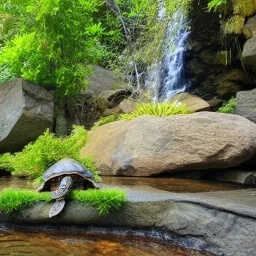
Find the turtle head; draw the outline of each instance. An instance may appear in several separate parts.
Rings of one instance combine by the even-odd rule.
[[[59,186],[56,191],[53,191],[52,194],[52,198],[55,199],[63,198],[66,194],[67,195],[72,187],[73,183],[73,179],[69,176],[65,176],[67,177],[64,177],[61,181]]]

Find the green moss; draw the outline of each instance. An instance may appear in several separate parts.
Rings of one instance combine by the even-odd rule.
[[[48,130],[42,135],[33,143],[29,144],[21,151],[13,154],[7,153],[0,156],[0,167],[11,171],[13,175],[20,176],[28,176],[33,178],[37,178],[41,176],[49,167],[58,161],[64,158],[72,158],[76,160],[87,167],[91,171],[93,172],[96,178],[97,178],[98,173],[94,165],[92,157],[80,158],[80,149],[85,145],[87,138],[87,131],[83,127],[79,126],[74,126],[72,132],[70,136],[65,138],[58,138],[54,136],[55,135]]]
[[[223,28],[224,34],[241,34],[245,19],[243,16],[237,15],[235,15],[231,17],[224,23]]]
[[[111,209],[114,209],[119,210],[126,202],[126,192],[122,190],[116,189],[108,189],[100,190],[90,189],[92,190],[80,191],[72,191],[71,195],[70,196],[71,198],[80,202],[84,202],[94,207],[96,207],[100,214],[103,215],[108,214]]]
[[[174,102],[165,102],[153,104],[154,103],[137,104],[136,108],[135,112],[134,110],[131,114],[120,114],[121,118],[125,120],[130,120],[143,115],[150,115],[159,116],[159,117],[172,115],[193,113],[193,111],[188,110],[185,104],[181,104],[176,101],[172,101]]]
[[[95,127],[101,126],[111,122],[117,121],[119,119],[119,115],[111,115],[109,116],[100,118],[100,119],[95,125]]]
[[[96,207],[99,212],[99,214],[103,215],[108,214],[111,209],[115,209],[118,210],[127,202],[126,197],[126,192],[122,190],[116,189],[104,189],[100,190],[92,189],[91,190],[81,191],[72,191],[69,197],[70,199],[85,203],[94,207]],[[10,213],[21,210],[23,208],[31,206],[37,202],[42,201],[51,201],[51,196],[50,192],[37,193],[33,191],[28,190],[6,189],[0,192],[0,210],[6,213]]]
[[[30,206],[39,201],[46,201],[51,200],[51,196],[50,193],[37,193],[33,191],[25,190],[10,189],[6,189],[0,192],[0,210],[5,212],[6,213],[10,213],[14,211],[18,211],[22,209],[23,207],[27,207]]]
[[[232,98],[228,101],[224,103],[223,102],[222,108],[221,106],[217,112],[224,113],[234,113],[235,110],[237,105],[237,99],[233,97],[234,98]]]

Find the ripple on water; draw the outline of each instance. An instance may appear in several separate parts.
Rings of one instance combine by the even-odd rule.
[[[99,238],[93,237],[93,239],[88,236],[81,234],[72,234],[42,233],[10,231],[0,233],[0,255],[12,255],[16,256],[31,255],[33,256],[42,255],[62,256],[60,255],[87,256],[132,256],[136,255],[141,256],[211,256],[212,254],[204,252],[200,252],[195,250],[191,250],[172,244],[161,242],[152,241],[147,239],[126,237],[125,238],[113,240],[114,236],[110,238],[104,237]]]

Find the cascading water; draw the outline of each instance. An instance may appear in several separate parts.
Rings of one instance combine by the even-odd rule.
[[[163,53],[160,59],[156,60],[148,72],[147,78],[145,84],[146,88],[150,90],[152,95],[153,102],[160,102],[165,100],[169,100],[172,96],[180,92],[185,91],[189,84],[186,80],[184,74],[184,56],[186,48],[186,40],[189,34],[186,30],[187,22],[182,10],[178,10],[172,17],[167,26],[163,47]],[[163,5],[160,0],[159,9],[159,13],[158,17],[159,21],[166,19],[165,14],[165,9]]]

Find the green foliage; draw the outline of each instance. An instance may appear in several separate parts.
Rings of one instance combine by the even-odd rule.
[[[31,206],[35,203],[39,201],[47,201],[51,200],[51,196],[50,193],[44,192],[46,193],[37,193],[33,191],[25,190],[10,189],[6,189],[0,192],[0,211],[4,211],[6,213],[10,213],[12,212],[21,210],[22,208]]]
[[[81,191],[72,191],[70,196],[71,198],[80,202],[84,202],[92,206],[96,207],[100,214],[104,215],[108,214],[111,209],[114,209],[119,210],[126,202],[126,192],[122,190],[118,189],[106,189],[102,190],[90,189],[91,190]]]
[[[76,95],[80,93],[82,89],[88,88],[84,77],[91,73],[91,69],[87,67],[87,64],[102,63],[113,55],[110,50],[111,44],[117,43],[112,40],[110,36],[115,34],[116,40],[121,33],[118,29],[113,30],[103,27],[99,13],[103,10],[104,0],[81,0],[77,1],[67,0],[0,0],[0,42],[2,39],[3,44],[0,50],[0,70],[3,66],[7,67],[11,74],[17,77],[21,77],[32,82],[40,84],[47,87],[54,86],[56,95],[60,97]],[[7,75],[6,80],[10,78]]]
[[[182,104],[177,101],[172,101],[174,102],[165,102],[153,104],[154,103],[137,104],[136,108],[135,112],[134,110],[131,114],[120,114],[121,118],[125,120],[130,120],[143,115],[150,115],[159,116],[159,117],[172,115],[193,113],[192,111],[188,110],[185,104]]]
[[[253,0],[233,0],[232,2],[233,10],[234,14],[240,15],[246,17],[244,16],[249,16],[253,14],[255,12],[256,8],[256,2]]]
[[[213,0],[209,2],[208,5],[208,11],[214,10],[215,11],[222,6],[227,4],[227,0]]]
[[[98,173],[94,165],[92,157],[80,158],[80,149],[85,145],[87,138],[87,131],[83,127],[79,126],[73,126],[73,130],[70,136],[66,138],[58,138],[54,136],[55,135],[48,130],[42,135],[33,143],[29,144],[20,152],[18,152],[13,155],[6,153],[0,156],[0,167],[11,171],[13,175],[22,176],[28,176],[33,178],[37,178],[43,174],[49,167],[58,161],[64,158],[72,158],[76,160],[87,167],[91,171],[95,174],[96,180],[98,177]]]
[[[235,110],[237,105],[237,99],[233,97],[232,98],[223,104],[222,107],[221,106],[217,112],[224,113],[234,113]]]
[[[101,126],[106,124],[112,122],[119,120],[119,115],[111,115],[109,116],[100,118],[100,119],[95,125],[95,127]]]
[[[122,190],[116,189],[110,189],[94,190],[90,190],[82,191],[72,191],[69,197],[70,199],[85,203],[97,208],[97,209],[102,216],[108,214],[111,209],[119,210],[126,202],[126,192]],[[6,189],[0,192],[0,211],[4,211],[6,213],[10,213],[18,211],[23,208],[31,206],[37,202],[42,201],[50,201],[52,198],[49,192],[38,193],[33,191],[26,190],[10,189]]]
[[[224,34],[241,34],[245,19],[243,16],[235,15],[233,16],[232,16],[224,23],[223,28]]]

